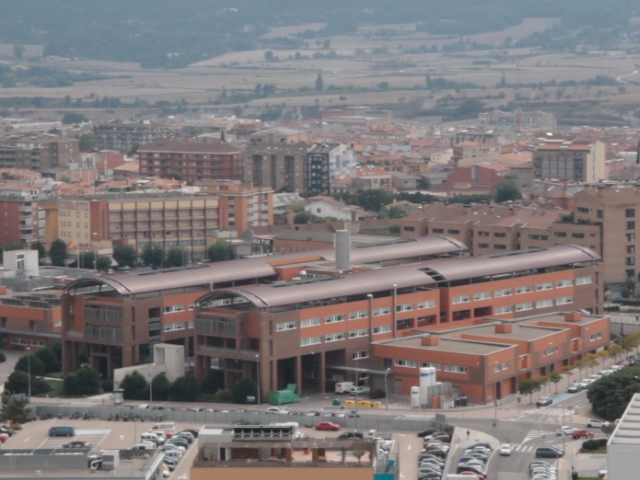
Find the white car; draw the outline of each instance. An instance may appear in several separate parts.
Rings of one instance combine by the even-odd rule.
[[[607,464],[603,465],[599,468],[598,476],[601,478],[605,477],[607,474]]]
[[[277,407],[271,406],[273,407],[269,407],[266,409],[266,413],[273,414],[288,415],[291,413],[290,412],[279,407]]]
[[[598,428],[607,427],[610,425],[610,422],[597,419],[588,419],[586,427]]]
[[[557,436],[568,435],[572,435],[575,429],[575,428],[569,426],[563,425],[565,426],[560,426],[556,431]]]
[[[511,445],[507,444],[504,444],[500,446],[499,450],[499,454],[502,456],[510,456],[512,452]]]

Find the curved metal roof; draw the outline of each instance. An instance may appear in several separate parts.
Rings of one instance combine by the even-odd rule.
[[[403,288],[436,285],[435,281],[423,271],[424,264],[413,264],[412,265],[384,268],[348,274],[344,276],[314,282],[288,283],[284,285],[272,284],[264,284],[218,290],[202,297],[199,302],[211,298],[230,295],[244,297],[259,308],[266,308],[347,296],[362,295],[392,289],[394,284],[399,288]]]
[[[445,281],[453,281],[488,276],[506,274],[520,271],[564,265],[569,265],[586,262],[598,261],[602,258],[586,247],[574,245],[559,245],[536,251],[519,251],[496,255],[446,259],[426,262],[425,266],[442,276]]]
[[[335,261],[335,249],[291,253],[213,263],[181,269],[163,270],[140,274],[126,273],[115,274],[73,282],[66,287],[65,291],[89,286],[108,285],[122,295],[128,295],[155,292],[164,290],[248,280],[275,276],[277,273],[273,266],[318,260]],[[417,239],[383,245],[355,248],[351,248],[351,264],[377,263],[385,261],[462,252],[468,250],[463,244],[446,236],[428,236]]]

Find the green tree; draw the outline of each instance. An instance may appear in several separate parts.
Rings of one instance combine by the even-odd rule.
[[[202,383],[202,393],[215,394],[219,390],[224,389],[224,371],[215,369],[209,369],[207,376]]]
[[[15,59],[22,59],[24,54],[26,50],[25,46],[21,44],[14,44],[13,47],[13,55]]]
[[[390,225],[389,230],[390,233],[396,235],[400,233],[401,229],[401,228],[400,224],[396,223]]]
[[[58,372],[61,370],[61,366],[56,354],[51,347],[45,347],[37,350],[34,355],[41,361],[44,367],[44,373]]]
[[[600,357],[600,355],[596,353],[589,353],[587,356],[586,363],[586,367],[592,369],[591,372],[593,375],[593,368],[598,365]]]
[[[136,265],[137,255],[135,247],[125,244],[115,244],[113,247],[113,257],[120,267],[127,266],[132,268]]]
[[[10,374],[5,384],[5,391],[10,392],[13,394],[26,394],[28,391],[28,385],[29,379],[28,375],[24,371],[16,370]]]
[[[165,401],[169,399],[171,390],[171,384],[167,378],[164,372],[162,372],[153,377],[151,384],[152,384],[152,396],[154,400]]]
[[[16,424],[23,424],[27,422],[30,416],[31,411],[28,407],[29,402],[29,398],[18,399],[12,396],[11,393],[5,390],[2,396],[2,418],[6,421],[10,421]]]
[[[62,344],[61,340],[57,339],[50,343],[48,346],[54,353],[59,363],[61,364],[62,360]]]
[[[143,250],[141,258],[145,265],[150,266],[155,269],[160,268],[165,262],[165,252],[163,248],[159,246],[148,244]]]
[[[586,359],[580,359],[582,360],[578,360],[575,364],[576,368],[578,368],[579,372],[579,376],[580,382],[582,379],[582,370],[583,370],[587,367],[587,363]]]
[[[264,55],[265,60],[269,62],[271,62],[275,60],[275,58],[273,53],[271,50],[267,50]]]
[[[306,224],[313,221],[313,216],[309,212],[303,211],[305,212],[298,212],[294,217],[294,224]]]
[[[257,398],[257,385],[255,381],[248,378],[244,378],[235,383],[232,390],[233,402],[243,404],[247,403],[247,396],[252,396]]]
[[[546,386],[550,381],[550,377],[547,375],[543,375],[545,376],[540,376],[539,379],[538,379],[543,390],[543,393],[546,393]]]
[[[172,383],[170,393],[170,397],[172,401],[192,402],[196,401],[200,393],[200,387],[197,380],[194,376],[181,376]]]
[[[628,299],[630,296],[630,292],[627,286],[623,284],[621,288],[620,296],[623,298]]]
[[[530,405],[532,402],[532,394],[540,389],[541,384],[539,380],[531,378],[526,378],[528,379],[523,379],[519,381],[518,390],[521,395],[525,395],[530,394]]]
[[[587,393],[587,397],[591,404],[594,413],[603,418],[612,421],[620,417],[626,408],[633,395],[640,392],[640,382],[637,377],[640,375],[640,368],[635,366],[622,369],[612,374],[603,377],[589,386]]]
[[[148,398],[148,384],[145,378],[138,372],[134,370],[131,374],[127,374],[120,383],[120,388],[124,389],[124,399],[144,399]]]
[[[552,371],[549,376],[549,381],[554,384],[555,384],[556,388],[556,395],[558,392],[558,384],[562,379],[562,378],[561,374],[556,371]]]
[[[635,292],[636,282],[634,278],[632,277],[628,277],[623,281],[623,286],[627,287],[630,294],[631,295]]]
[[[68,396],[79,396],[80,386],[78,381],[78,377],[76,373],[69,373],[64,376],[63,383],[63,387],[62,389],[64,394]]]
[[[320,73],[318,73],[315,83],[315,90],[318,91],[322,91],[324,90],[324,86],[322,74]]]
[[[616,343],[613,343],[608,346],[607,350],[608,356],[613,357],[616,363],[618,361],[618,357],[623,354],[623,348],[620,344]]]
[[[6,362],[6,356],[4,352],[0,350],[0,363],[2,363]]]
[[[188,264],[189,257],[188,253],[185,249],[178,246],[173,246],[167,251],[166,265],[169,267],[179,267]]]
[[[376,88],[383,91],[388,91],[390,87],[390,86],[389,82],[383,81],[385,82],[381,82],[376,85]]]
[[[372,190],[366,190],[358,193],[356,200],[356,204],[368,211],[378,212],[385,206],[393,202],[393,198],[391,194],[382,190],[370,189]]]
[[[88,396],[93,395],[100,393],[100,389],[101,381],[100,376],[98,372],[88,367],[81,367],[76,373],[78,381],[79,390],[79,394]]]
[[[81,134],[79,138],[79,150],[82,152],[90,152],[95,151],[96,146],[96,142],[94,134],[90,132],[86,132]]]
[[[219,242],[212,245],[208,248],[207,253],[208,260],[212,262],[217,262],[236,259],[237,256],[235,246],[223,242]]]
[[[31,242],[30,247],[31,250],[37,250],[38,254],[39,260],[46,258],[47,254],[46,248],[45,248],[44,244],[39,241],[34,241],[36,242]]]
[[[21,371],[25,372],[29,372],[30,368],[31,375],[35,375],[42,376],[45,372],[45,368],[41,360],[37,358],[34,354],[30,354],[21,357],[16,364],[15,369]]]
[[[99,255],[97,258],[97,270],[102,271],[106,271],[111,267],[112,263],[112,261],[110,257],[105,255]]]
[[[52,387],[45,380],[40,378],[32,377],[31,384],[31,392],[33,396],[42,395],[46,394],[52,390]]]
[[[87,120],[86,116],[80,113],[70,112],[68,112],[63,115],[62,123],[66,125],[71,124],[77,124],[87,122]]]
[[[518,200],[522,198],[520,190],[513,180],[503,180],[498,183],[495,196],[495,202],[500,203],[505,202],[511,200]]]
[[[65,266],[65,262],[67,255],[67,246],[65,242],[61,239],[57,239],[53,241],[49,250],[49,257],[53,266]]]
[[[179,172],[174,170],[169,173],[167,177],[171,179],[174,179],[180,181],[184,181],[184,176]]]

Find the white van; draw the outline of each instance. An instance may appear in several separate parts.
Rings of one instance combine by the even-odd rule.
[[[153,426],[150,430],[161,430],[165,431],[165,433],[169,431],[175,432],[175,423],[173,422],[166,422],[162,423],[158,423],[154,425]]]
[[[335,393],[340,394],[347,394],[352,387],[354,387],[354,382],[339,382],[335,384]]]
[[[154,433],[144,433],[142,434],[141,435],[141,442],[151,442],[155,444],[156,445],[160,445],[165,442],[161,441],[159,436]]]
[[[182,456],[182,452],[181,452],[178,450],[167,450],[163,452],[165,457],[175,458],[176,460],[180,460]]]

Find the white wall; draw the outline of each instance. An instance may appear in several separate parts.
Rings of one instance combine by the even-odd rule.
[[[39,259],[37,250],[16,250],[4,252],[3,259],[3,265],[6,270],[11,270],[16,271],[16,275],[18,275],[22,272],[29,276],[37,276],[39,273]]]

